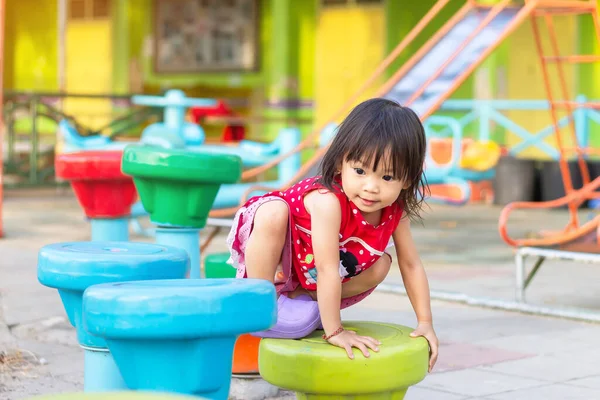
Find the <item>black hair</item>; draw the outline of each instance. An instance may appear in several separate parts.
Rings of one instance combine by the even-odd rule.
[[[343,161],[349,162],[356,161],[371,165],[376,169],[380,161],[389,151],[392,170],[395,178],[404,180],[409,186],[401,191],[398,201],[404,208],[405,215],[412,219],[420,219],[420,213],[428,186],[424,174],[424,165],[426,149],[426,139],[423,126],[417,114],[410,108],[404,107],[393,101],[381,98],[374,98],[365,101],[356,106],[342,122],[333,140],[320,165],[320,182],[330,190],[340,189],[335,179]]]

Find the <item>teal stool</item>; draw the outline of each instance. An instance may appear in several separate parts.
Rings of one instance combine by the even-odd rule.
[[[84,325],[89,332],[105,339],[127,386],[134,390],[153,390],[204,396],[213,400],[227,400],[230,386],[234,343],[240,334],[270,328],[276,321],[276,296],[274,286],[266,280],[252,279],[173,279],[96,285],[86,290],[83,301]]]
[[[70,322],[76,328],[79,345],[84,349],[84,392],[119,391],[127,388],[103,338],[89,333],[84,326],[83,297],[86,290],[95,285],[107,283],[121,284],[130,280],[180,279],[184,277],[189,268],[189,258],[185,250],[167,246],[144,243],[124,242],[70,242],[46,245],[38,253],[38,280],[43,285],[57,289]]]

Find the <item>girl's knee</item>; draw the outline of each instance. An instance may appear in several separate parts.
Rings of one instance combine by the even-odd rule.
[[[277,235],[284,235],[287,229],[289,218],[289,210],[287,204],[282,201],[270,201],[260,206],[257,210],[254,219],[254,224],[253,231],[259,231],[266,232]]]

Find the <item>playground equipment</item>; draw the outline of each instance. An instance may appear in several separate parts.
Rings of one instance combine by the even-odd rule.
[[[277,178],[272,180],[247,183],[238,183],[226,185],[222,185],[218,193],[213,206],[216,209],[231,207],[237,205],[241,197],[249,190],[247,196],[259,195],[264,193],[271,188],[271,190],[279,187],[292,178],[301,165],[300,154],[294,154],[278,163],[277,170]],[[285,153],[292,150],[300,140],[301,134],[299,128],[283,128],[280,132],[276,140],[271,145],[280,153]],[[240,149],[251,146],[258,146],[257,142],[253,144],[249,143],[240,146]],[[205,151],[223,152],[217,148],[212,151],[210,147]],[[274,155],[278,153],[271,151],[269,151]],[[255,187],[262,186],[261,190]]]
[[[185,121],[185,115],[189,107],[212,106],[216,105],[216,101],[211,99],[201,99],[187,98],[182,90],[172,89],[166,92],[164,96],[136,95],[132,97],[132,103],[138,105],[143,105],[155,107],[162,107],[164,110],[163,122],[155,123],[148,126],[143,133],[147,140],[155,140],[162,141],[165,135],[174,135],[180,139],[186,145],[199,145],[205,142],[205,133],[199,125],[190,123]]]
[[[480,197],[481,193],[474,193],[472,187],[476,190],[479,183],[485,181],[489,181],[494,178],[496,165],[500,159],[501,149],[494,141],[477,141],[462,138],[462,128],[456,120],[450,117],[434,115],[426,120],[425,125],[428,138],[428,148],[425,165],[425,175],[431,190],[431,195],[427,201],[456,205],[462,205],[473,199],[473,192],[476,197]],[[440,125],[447,127],[440,132],[433,129],[431,125]],[[449,137],[445,137],[448,130],[453,134]]]
[[[164,108],[164,122],[150,124],[142,133],[139,143],[169,149],[184,149],[191,152],[215,153],[239,156],[244,167],[253,167],[262,165],[283,152],[288,152],[300,142],[300,131],[296,128],[282,129],[276,139],[270,143],[242,140],[236,145],[206,144],[204,134],[200,126],[186,122],[184,116],[186,108],[196,106],[208,106],[216,104],[216,100],[187,98],[181,90],[168,90],[164,96],[133,96],[132,100],[134,104]],[[223,185],[215,201],[215,208],[230,207],[237,204],[240,198],[249,187],[255,185],[276,188],[289,180],[300,167],[300,155],[296,154],[283,160],[278,166],[277,179],[246,184]],[[126,141],[118,142],[101,135],[82,137],[71,122],[65,119],[58,123],[59,131],[65,142],[64,152],[101,151],[121,151],[132,143]],[[134,209],[135,216],[144,215],[145,211],[138,204]]]
[[[185,113],[188,107],[214,105],[216,101],[209,99],[197,99],[187,98],[181,90],[172,89],[166,92],[164,96],[147,96],[137,95],[132,97],[132,103],[138,105],[145,105],[164,108],[163,122],[154,123],[145,128],[142,134],[142,140],[146,143],[158,145],[169,148],[185,147],[187,145],[201,145],[205,139],[204,132],[200,126],[185,121]],[[121,150],[130,143],[126,142],[116,142],[107,136],[101,135],[82,136],[70,121],[63,119],[58,124],[59,132],[64,142],[63,152],[69,152],[87,150]]]
[[[123,174],[121,168],[122,151],[114,150],[110,151],[92,151],[61,154],[56,157],[55,161],[56,177],[69,181],[78,200],[91,224],[91,241],[125,241],[129,240],[128,219],[131,212],[131,207],[136,200],[137,196],[132,178]]]
[[[373,92],[372,96],[390,98],[414,109],[425,123],[440,106],[498,46],[503,40],[526,20],[536,10],[547,10],[551,12],[565,8],[563,3],[540,0],[527,0],[522,4],[510,5],[510,0],[503,0],[494,5],[480,4],[475,1],[468,1],[417,51],[381,86]],[[384,75],[392,64],[425,29],[444,7],[448,4],[450,0],[439,0],[403,39],[398,45],[382,62],[367,81],[337,111],[332,117],[303,139],[293,151],[279,155],[264,165],[244,171],[242,180],[247,181],[272,167],[290,155],[311,147],[324,127],[341,119],[360,100],[376,81]],[[305,163],[295,175],[280,188],[284,189],[299,180],[318,163],[328,148],[327,144],[316,151],[313,157]],[[245,202],[248,196],[243,196],[236,207],[211,211],[210,217],[227,217],[233,215],[239,206]],[[579,9],[583,9],[579,2],[574,2]],[[246,193],[252,192],[251,187]]]
[[[205,144],[205,135],[201,126],[185,121],[186,110],[191,107],[215,106],[218,102],[213,99],[189,98],[180,90],[172,89],[166,92],[164,96],[137,95],[132,97],[132,104],[163,108],[163,122],[152,123],[144,129],[139,142],[166,148],[185,148],[191,151],[212,151],[241,156],[245,167],[251,167],[261,165],[274,157],[280,151],[280,146],[288,145],[289,137],[277,138],[272,143],[263,143],[247,140],[242,140],[235,145],[231,144]],[[104,135],[82,136],[70,121],[64,119],[58,122],[58,131],[64,141],[63,152],[71,152],[93,150],[122,150],[132,142],[124,141],[115,141]]]
[[[564,56],[560,55],[553,20],[551,14],[544,14],[544,19],[547,26],[551,45],[551,55],[546,55],[541,42],[540,29],[538,25],[538,15],[533,14],[531,18],[536,44],[537,51],[542,65],[543,76],[550,107],[558,149],[558,158],[566,196],[556,200],[538,203],[520,202],[510,204],[503,210],[499,223],[499,229],[502,237],[510,246],[567,246],[574,241],[596,230],[599,226],[600,216],[580,225],[577,209],[586,200],[600,197],[596,190],[600,185],[600,177],[590,183],[590,175],[584,156],[594,153],[594,149],[582,149],[577,136],[578,132],[572,117],[569,122],[569,138],[560,131],[558,115],[559,110],[566,110],[567,116],[572,116],[580,108],[600,109],[600,104],[568,101],[568,91],[563,63],[580,63],[600,61],[600,57],[589,55],[576,55]],[[518,208],[531,208],[535,209],[560,207],[565,205],[569,207],[570,221],[562,232],[556,232],[540,238],[514,239],[508,236],[506,224],[511,211]],[[565,3],[562,8],[556,10],[558,14],[572,13],[587,14],[593,19],[598,39],[600,35],[600,22],[597,12],[597,4],[593,1],[580,1],[573,3]],[[570,152],[575,152],[584,185],[580,190],[574,190],[568,160]],[[550,63],[556,64],[559,80],[560,95],[563,99],[557,100],[551,88],[548,67]],[[566,146],[568,139],[574,144],[570,147]]]
[[[241,375],[247,378],[252,376],[257,377],[259,372],[258,365],[258,357],[260,338],[247,334],[243,334],[238,339],[234,351],[232,369],[233,376]],[[204,256],[204,271],[206,279],[232,278],[236,278],[236,269],[226,262],[229,258],[229,253],[215,253]]]
[[[152,222],[156,224],[156,243],[185,248],[191,259],[190,277],[200,278],[200,261],[199,231],[206,223],[206,219],[221,184],[235,182],[241,174],[241,160],[235,156],[162,149],[149,146],[138,146],[132,145],[123,151],[91,151],[58,155],[56,162],[58,177],[69,180],[78,199],[91,223],[92,241],[128,241],[128,221],[133,203],[136,199],[136,187]]]
[[[200,257],[199,230],[205,226],[208,213],[212,206],[222,183],[234,183],[239,179],[242,167],[240,158],[236,156],[151,147],[147,146],[131,145],[124,150],[122,165],[123,173],[132,176],[144,207],[150,215],[150,220],[157,225],[156,236],[157,243],[170,244],[185,248],[192,259],[190,277],[200,278]]]
[[[197,99],[187,98],[181,90],[172,89],[167,91],[164,96],[155,96],[137,95],[132,97],[132,103],[138,105],[145,105],[164,108],[163,122],[154,123],[145,128],[142,134],[142,140],[147,143],[155,144],[164,147],[183,147],[187,145],[201,145],[205,139],[204,132],[200,126],[185,121],[185,115],[187,108],[195,106],[203,106],[214,105],[216,101],[209,99]],[[115,142],[111,138],[102,135],[84,136],[80,135],[72,123],[65,119],[59,121],[59,131],[64,141],[64,152],[87,150],[121,150],[129,143],[125,142]]]
[[[206,217],[221,183],[233,181],[240,175],[241,163],[239,157],[160,149],[146,146],[130,146],[123,153],[123,170],[132,175],[152,220],[168,231],[156,240],[173,242],[175,246],[120,242],[67,243],[48,246],[40,252],[39,279],[45,285],[58,288],[72,323],[77,328],[80,341],[86,350],[86,391],[107,391],[128,388],[138,390],[159,390],[195,394],[206,393],[212,399],[226,399],[229,391],[234,348],[241,347],[238,338],[240,334],[269,328],[276,320],[276,297],[273,285],[261,280],[211,279],[183,279],[194,257],[199,261],[198,231],[206,222]],[[160,254],[163,249],[176,251],[182,261],[177,269],[174,261]],[[194,231],[196,244],[186,238],[191,236],[188,231]]]
[[[261,374],[265,380],[279,387],[296,392],[297,399],[315,400],[336,399],[403,399],[408,388],[424,379],[428,371],[429,349],[426,338],[410,338],[411,328],[398,325],[383,323],[351,322],[344,324],[346,329],[355,331],[359,334],[374,337],[382,342],[380,353],[370,351],[370,357],[366,359],[358,349],[354,349],[355,359],[350,361],[345,351],[329,344],[316,332],[301,340],[263,339],[260,346],[259,365]]]
[[[216,117],[220,117],[225,118],[229,117],[236,118],[237,116],[235,112],[222,100],[218,100],[215,106],[209,107],[210,106],[202,107],[191,107],[189,111],[191,117],[194,123],[201,125],[203,124],[205,118]],[[230,123],[225,126],[223,132],[221,140],[224,142],[241,141],[245,136],[245,128],[243,124]]]
[[[203,279],[199,280],[157,280],[98,285],[89,288],[84,295],[83,310],[86,329],[91,333],[105,339],[127,386],[135,390],[158,390],[203,396],[217,400],[227,400],[229,391],[234,344],[239,334],[268,328],[276,322],[277,311],[275,305],[276,296],[274,286],[265,280],[251,279]]]
[[[70,179],[80,203],[92,223],[92,241],[117,240],[128,241],[127,219],[136,193],[132,177],[121,173],[121,163],[126,170],[138,176],[138,185],[143,187],[141,192],[151,210],[156,211],[154,217],[159,225],[155,242],[182,248],[187,251],[191,261],[191,278],[200,278],[200,252],[198,231],[203,225],[219,182],[230,182],[239,177],[241,167],[238,159],[233,156],[203,155],[199,153],[174,154],[163,149],[139,146],[126,149],[126,158],[121,151],[91,151],[59,155],[57,160],[58,170],[61,177]],[[234,356],[234,373],[257,373],[258,339],[243,334],[236,345]],[[205,276],[211,278],[234,276],[209,272]],[[158,206],[153,202],[161,202]],[[212,265],[210,259],[206,263]],[[229,270],[236,272],[229,266]]]
[[[425,176],[428,184],[444,186],[447,188],[443,196],[431,196],[429,200],[435,202],[459,205],[464,204],[469,201],[471,193],[470,186],[465,178],[452,176],[454,172],[460,168],[459,164],[462,152],[462,131],[455,120],[451,118],[442,116],[432,116],[424,122],[425,131],[428,135],[427,142],[428,149],[426,153],[425,166]],[[440,124],[448,125],[451,129],[452,133],[450,159],[445,163],[440,163],[433,158],[432,151],[432,141],[435,135],[432,127]]]
[[[574,2],[560,2],[560,7],[555,6],[549,10],[547,5],[543,12],[531,13],[530,18],[534,34],[537,52],[542,66],[543,78],[550,108],[558,150],[558,157],[565,193],[564,197],[555,200],[536,203],[530,202],[517,202],[509,204],[502,211],[499,221],[499,231],[502,238],[507,244],[518,248],[516,256],[516,299],[522,303],[525,299],[525,291],[546,258],[556,258],[596,263],[600,262],[600,214],[585,222],[579,222],[578,208],[586,201],[600,198],[600,177],[590,181],[590,175],[585,157],[594,153],[598,154],[598,149],[583,149],[578,138],[583,133],[578,131],[574,117],[580,108],[600,109],[600,104],[568,100],[569,94],[563,63],[587,63],[600,61],[600,57],[592,55],[561,55],[558,45],[556,32],[552,16],[556,14],[582,14],[592,18],[596,32],[596,38],[600,40],[600,20],[598,14],[598,6],[596,1],[587,0]],[[537,237],[516,239],[509,236],[507,225],[510,213],[516,209],[544,209],[568,206],[570,220],[562,231],[545,233]],[[583,187],[575,191],[569,166],[569,153],[575,153],[583,183]],[[547,56],[542,44],[538,17],[543,17],[550,41],[551,53]],[[556,96],[552,89],[548,64],[555,64],[558,75],[560,95]],[[562,109],[569,118],[569,135],[561,134],[559,113]],[[537,261],[533,268],[528,272],[525,265],[525,259],[529,256],[537,257]],[[532,2],[538,11],[546,2]],[[559,2],[547,2],[555,5]]]
[[[133,280],[174,279],[184,277],[189,268],[189,257],[183,249],[157,245],[121,242],[75,242],[48,245],[41,249],[38,256],[38,279],[41,284],[58,290],[70,323],[76,328],[79,345],[84,349],[84,391],[107,391],[127,389],[104,340],[100,337],[92,335],[85,329],[82,302],[84,291],[93,285],[111,282],[124,282]]]

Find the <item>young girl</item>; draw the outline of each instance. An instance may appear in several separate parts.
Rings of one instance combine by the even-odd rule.
[[[340,310],[365,298],[386,278],[392,262],[391,256],[385,252],[392,237],[405,287],[416,314],[418,325],[411,337],[424,336],[430,343],[430,371],[437,359],[438,341],[432,325],[428,282],[410,232],[410,220],[419,217],[423,197],[418,194],[422,183],[426,143],[423,126],[415,112],[392,101],[377,98],[365,101],[354,108],[341,125],[322,162],[321,175],[303,180],[285,191],[272,192],[249,200],[237,213],[227,241],[238,278],[256,278],[269,280],[276,285],[278,296],[278,320],[276,325],[267,331],[254,333],[262,337],[301,338],[322,325],[324,340],[346,350],[349,357],[353,358],[352,346],[360,349],[365,357],[369,357],[368,348],[379,352],[378,340],[345,330],[341,322]]]

